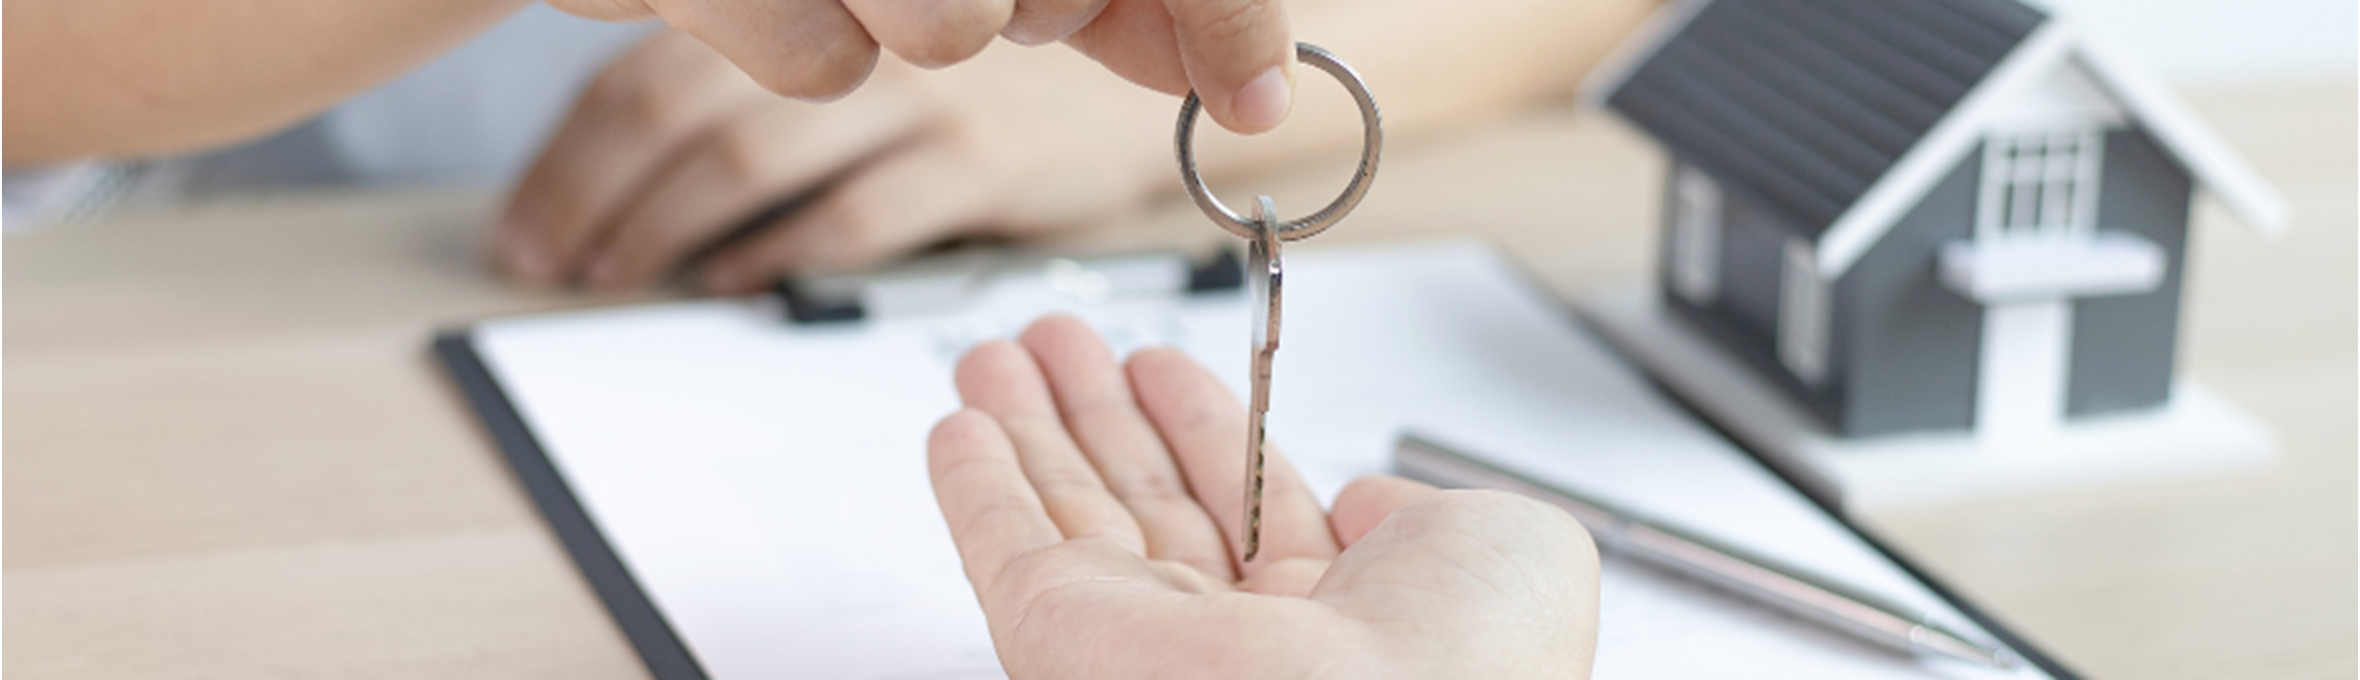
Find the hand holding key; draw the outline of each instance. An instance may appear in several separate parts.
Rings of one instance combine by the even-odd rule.
[[[1561,511],[1521,497],[1491,491],[1441,491],[1399,478],[1376,476],[1354,481],[1325,512],[1283,456],[1270,452],[1263,555],[1252,563],[1241,562],[1238,433],[1246,428],[1244,408],[1210,373],[1174,349],[1143,349],[1121,364],[1087,326],[1068,316],[1037,322],[1016,341],[978,345],[959,364],[956,381],[967,408],[944,419],[931,436],[929,462],[935,490],[1008,674],[1022,678],[1193,677],[1585,677],[1596,632],[1597,560],[1586,533]]]

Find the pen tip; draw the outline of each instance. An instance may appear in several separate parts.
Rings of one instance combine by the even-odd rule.
[[[1921,625],[1910,635],[1921,647],[1932,650],[1953,658],[2003,669],[2016,668],[2017,660],[2012,651],[2004,647],[1987,647],[1969,640],[1949,631],[1930,625]]]

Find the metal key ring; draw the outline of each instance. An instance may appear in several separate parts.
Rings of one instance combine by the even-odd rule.
[[[1343,84],[1358,104],[1364,128],[1364,146],[1359,165],[1351,181],[1340,196],[1317,212],[1280,223],[1278,229],[1281,240],[1293,241],[1313,236],[1333,225],[1354,208],[1367,192],[1378,164],[1383,138],[1380,112],[1360,75],[1325,50],[1311,44],[1297,42],[1297,59],[1328,73]],[[1218,225],[1243,238],[1254,239],[1259,228],[1256,221],[1239,215],[1220,202],[1207,188],[1198,172],[1193,151],[1193,134],[1201,103],[1192,89],[1180,109],[1175,139],[1175,146],[1184,187],[1201,210]]]

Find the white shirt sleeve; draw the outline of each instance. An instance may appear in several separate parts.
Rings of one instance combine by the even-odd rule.
[[[234,147],[175,157],[121,161],[89,160],[6,171],[0,195],[5,230],[12,233],[88,218],[122,205],[171,204],[214,196],[269,192],[341,184],[511,182],[562,119],[587,81],[614,57],[658,27],[657,23],[619,24],[582,19],[535,2],[456,49],[399,78],[342,103],[312,120]]]
[[[119,162],[88,160],[61,163],[47,166],[7,170],[0,180],[0,229],[9,234],[25,233],[51,225],[87,218],[105,211],[122,193],[136,172],[135,167]]]

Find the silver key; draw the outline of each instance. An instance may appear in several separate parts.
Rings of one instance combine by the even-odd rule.
[[[1260,196],[1256,219],[1259,234],[1250,243],[1247,269],[1252,307],[1251,375],[1243,531],[1243,561],[1252,561],[1258,553],[1262,499],[1264,486],[1265,438],[1273,358],[1279,345],[1283,267],[1274,201],[1268,196]]]
[[[1241,525],[1242,561],[1251,561],[1258,555],[1264,475],[1265,420],[1268,409],[1272,359],[1277,347],[1280,322],[1281,242],[1308,238],[1334,225],[1355,207],[1368,191],[1380,159],[1383,139],[1381,115],[1361,76],[1323,49],[1298,42],[1296,58],[1338,79],[1353,97],[1360,110],[1364,130],[1362,155],[1356,172],[1337,199],[1312,214],[1291,220],[1279,220],[1272,199],[1262,196],[1255,217],[1250,220],[1236,214],[1214,197],[1199,175],[1193,149],[1193,133],[1202,103],[1193,91],[1183,101],[1175,134],[1175,149],[1184,190],[1206,215],[1218,226],[1249,241],[1247,275],[1253,295],[1252,366],[1244,508]]]

